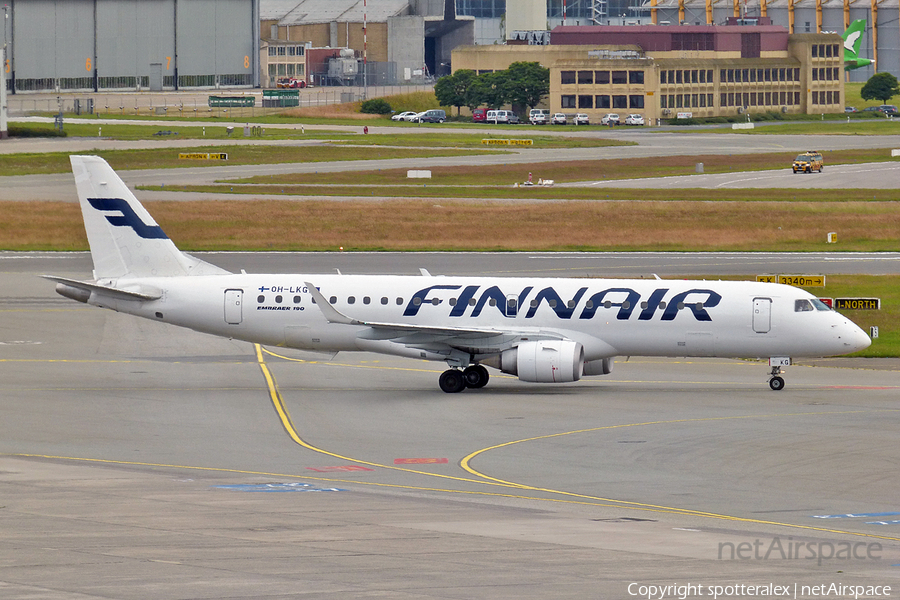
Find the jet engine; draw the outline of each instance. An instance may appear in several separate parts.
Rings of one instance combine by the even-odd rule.
[[[565,340],[546,340],[520,343],[518,347],[503,351],[501,354],[481,362],[498,369],[505,373],[516,375],[523,381],[542,383],[571,382],[579,380],[584,369],[584,352],[581,343]]]
[[[612,372],[614,364],[614,357],[610,357],[597,360],[589,361],[585,361],[583,368],[583,376],[607,375]]]

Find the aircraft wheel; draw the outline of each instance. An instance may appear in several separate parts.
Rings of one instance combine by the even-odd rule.
[[[466,389],[466,380],[461,371],[454,369],[450,369],[444,372],[443,372],[439,379],[440,388],[447,393],[456,393]]]
[[[769,384],[771,389],[775,391],[779,391],[783,389],[785,384],[784,379],[779,376],[775,376],[770,379]]]
[[[477,389],[485,386],[488,382],[489,378],[489,374],[486,368],[481,365],[474,365],[467,368],[463,371],[463,376],[468,387]]]

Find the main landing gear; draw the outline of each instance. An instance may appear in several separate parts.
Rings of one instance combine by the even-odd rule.
[[[454,369],[450,369],[446,371],[440,376],[439,383],[441,389],[447,393],[457,393],[462,391],[467,388],[480,388],[485,386],[488,382],[489,378],[489,374],[486,368],[481,365],[471,365],[464,370]]]

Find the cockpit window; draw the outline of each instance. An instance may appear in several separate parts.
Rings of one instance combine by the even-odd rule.
[[[813,299],[811,301],[817,310],[822,311],[830,311],[833,309],[819,299]]]
[[[814,310],[812,303],[807,299],[796,299],[795,302],[795,312],[805,312]]]

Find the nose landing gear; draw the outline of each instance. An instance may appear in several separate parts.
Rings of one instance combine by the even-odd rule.
[[[785,380],[779,375],[783,375],[782,367],[791,365],[791,359],[788,357],[773,357],[769,359],[769,364],[771,368],[769,383],[770,388],[775,391],[779,391],[783,389],[785,385]]]

